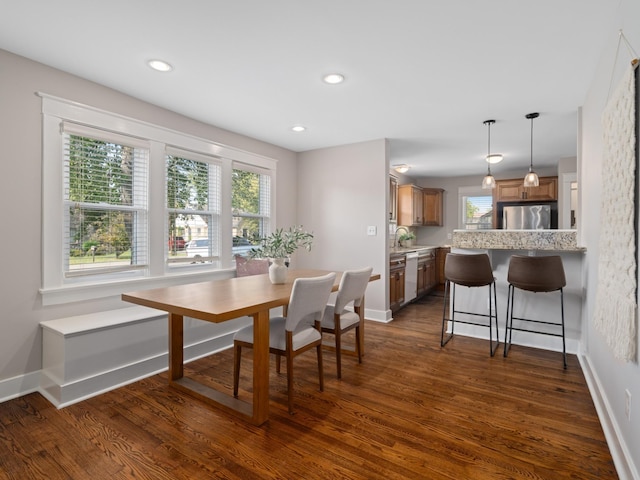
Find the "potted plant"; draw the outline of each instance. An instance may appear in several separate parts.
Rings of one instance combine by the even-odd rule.
[[[251,249],[248,254],[250,258],[268,258],[271,262],[269,269],[269,275],[272,282],[276,284],[285,283],[286,279],[286,268],[285,261],[299,248],[304,248],[309,252],[311,248],[313,239],[313,234],[305,231],[301,226],[294,226],[286,230],[279,228],[269,235],[260,239],[260,243],[259,247]]]
[[[403,247],[409,247],[413,245],[413,241],[416,239],[416,235],[412,232],[408,232],[406,233],[402,233],[398,238],[398,239],[400,243]]]

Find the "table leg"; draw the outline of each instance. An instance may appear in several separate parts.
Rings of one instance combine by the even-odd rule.
[[[172,313],[169,313],[168,317],[169,325],[169,345],[168,349],[169,355],[169,361],[168,372],[170,381],[177,380],[183,377],[183,365],[184,327],[183,316]]]
[[[260,424],[267,420],[269,413],[269,311],[267,310],[253,314],[254,330],[253,357],[253,421]]]

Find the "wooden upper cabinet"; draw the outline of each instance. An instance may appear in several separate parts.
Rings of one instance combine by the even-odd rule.
[[[423,210],[424,218],[423,225],[430,226],[443,226],[443,189],[435,188],[423,188]]]
[[[498,210],[497,206],[498,202],[525,202],[548,201],[557,201],[558,192],[558,177],[539,177],[539,187],[524,187],[524,178],[501,180],[496,181],[496,187],[493,192],[493,228],[497,228],[497,222],[496,213]]]
[[[524,187],[523,182],[523,178],[506,180],[502,180],[496,181],[496,187],[494,191],[494,203],[508,201],[552,201],[557,200],[557,177],[540,177],[538,187]]]
[[[423,193],[422,188],[412,185],[402,185],[398,187],[398,225],[409,226],[419,226],[423,225]]]

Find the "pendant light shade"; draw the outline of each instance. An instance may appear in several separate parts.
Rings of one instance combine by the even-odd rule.
[[[535,187],[539,186],[539,180],[538,175],[534,172],[533,167],[533,120],[539,116],[539,113],[530,113],[525,116],[526,118],[531,120],[531,148],[530,165],[529,172],[525,175],[524,180],[524,187]]]
[[[488,151],[486,159],[488,168],[487,175],[483,178],[482,183],[482,189],[492,189],[496,187],[495,179],[491,173],[490,167],[492,162],[492,158],[496,156],[491,156],[490,145],[490,131],[491,125],[495,123],[495,120],[487,120],[482,123],[488,126]]]

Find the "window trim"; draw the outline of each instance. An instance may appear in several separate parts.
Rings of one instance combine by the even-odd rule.
[[[41,92],[35,92],[42,100],[42,248],[41,294],[43,306],[119,295],[128,290],[151,288],[226,276],[233,270],[231,254],[232,238],[223,233],[231,230],[231,174],[234,162],[267,169],[271,174],[272,220],[275,225],[275,203],[277,160],[199,137]],[[63,228],[61,220],[63,216],[62,146],[61,124],[65,121],[149,141],[150,148],[149,169],[149,268],[147,276],[140,278],[132,278],[128,275],[123,275],[112,281],[101,281],[78,283],[68,282],[63,279]],[[168,272],[164,260],[165,242],[165,199],[166,191],[164,154],[167,146],[220,158],[222,162],[221,215],[221,250],[224,254],[221,269],[216,270],[201,268],[188,269],[190,272]]]

